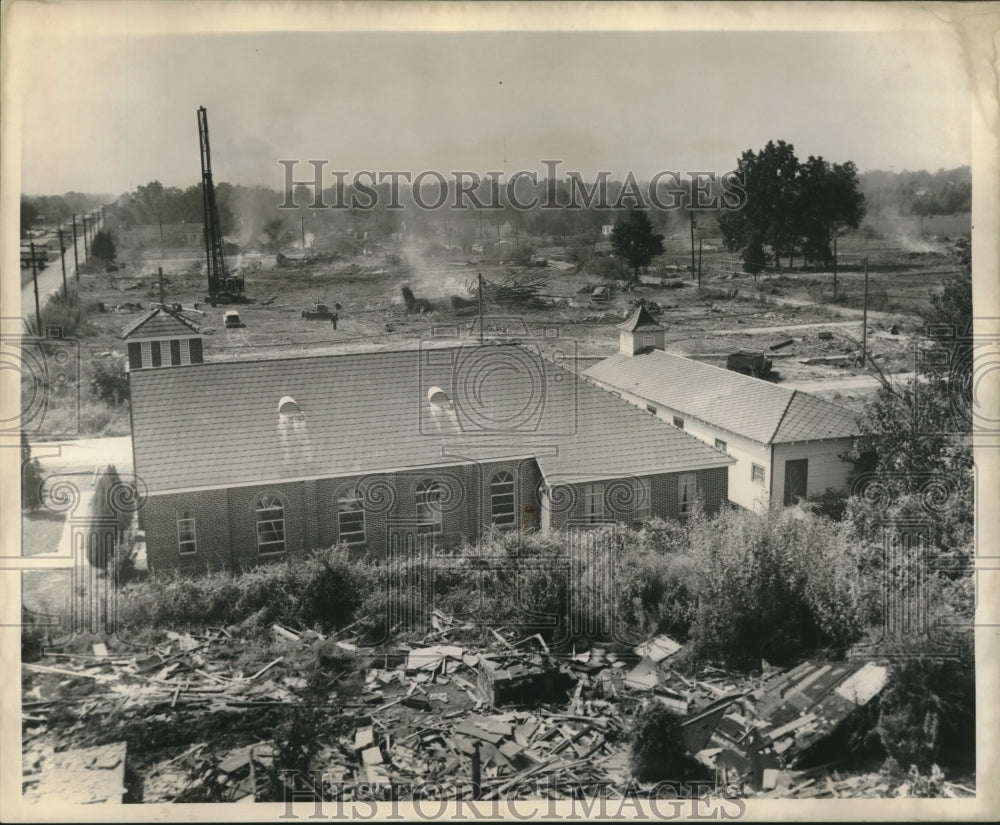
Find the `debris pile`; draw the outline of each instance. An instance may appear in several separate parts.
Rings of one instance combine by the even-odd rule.
[[[269,798],[286,752],[273,716],[319,702],[320,714],[339,718],[338,732],[318,739],[308,767],[322,776],[324,798],[345,798],[362,782],[405,800],[432,781],[442,798],[567,797],[574,793],[639,787],[629,771],[629,743],[636,717],[651,703],[660,703],[678,715],[685,747],[718,781],[757,796],[856,796],[889,793],[894,789],[883,778],[832,774],[827,766],[803,771],[801,762],[857,709],[872,701],[886,684],[887,668],[871,662],[807,662],[789,670],[747,680],[708,666],[686,676],[671,666],[682,645],[661,634],[632,649],[616,646],[554,653],[540,634],[519,640],[515,634],[461,624],[435,610],[428,633],[376,647],[363,647],[363,620],[330,637],[273,624],[270,644],[252,656],[225,628],[209,628],[202,635],[168,633],[166,642],[129,655],[110,654],[101,643],[90,653],[50,653],[43,663],[28,663],[23,699],[25,795],[42,794],[80,777],[90,798],[120,798],[127,746],[130,770],[142,780],[132,802],[249,801]],[[281,781],[315,783],[317,774],[299,774]]]
[[[517,270],[509,270],[496,280],[481,279],[483,298],[495,304],[508,305],[514,304],[539,306],[544,303],[541,298],[541,290],[549,283],[546,273],[538,272],[535,266]],[[478,279],[469,282],[466,286],[467,295],[478,299],[480,283]]]

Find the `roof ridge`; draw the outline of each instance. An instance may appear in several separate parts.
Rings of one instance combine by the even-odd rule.
[[[787,387],[782,387],[760,378],[756,378],[715,364],[708,363],[686,355],[681,355],[663,350],[654,350],[649,353],[658,352],[671,357],[681,359],[695,363],[703,367],[713,369],[732,377],[738,381],[742,380],[746,384],[752,383],[757,386],[764,386],[773,388],[782,392],[786,392],[794,394],[795,390]]]
[[[161,312],[173,319],[186,326],[194,332],[200,335],[204,335],[198,324],[184,316],[181,312],[176,311],[161,304],[158,304],[151,309],[142,317],[131,323],[122,331],[121,336],[123,340],[131,335],[156,316]]]
[[[769,444],[773,443],[790,408],[793,400],[798,392],[797,388],[792,390],[784,409],[779,417],[777,424],[767,443]]]

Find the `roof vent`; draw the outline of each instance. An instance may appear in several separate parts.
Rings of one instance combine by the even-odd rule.
[[[304,420],[304,416],[297,402],[291,396],[283,396],[279,402],[278,409],[279,416],[284,420],[293,420],[295,421]]]
[[[443,409],[449,408],[451,404],[451,400],[447,394],[440,388],[436,386],[431,386],[427,394],[428,401],[432,407]]]

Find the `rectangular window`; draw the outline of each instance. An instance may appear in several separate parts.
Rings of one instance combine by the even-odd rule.
[[[202,346],[202,342],[200,338],[189,339],[190,351],[190,359],[191,363],[201,363],[203,359]]]
[[[195,553],[197,548],[195,520],[191,515],[190,511],[183,510],[177,513],[176,521],[177,527],[178,550],[180,554],[191,554]]]
[[[342,497],[337,501],[339,540],[347,545],[359,545],[366,543],[366,534],[365,515],[361,498],[356,495],[350,494]]]
[[[692,512],[697,493],[697,477],[696,473],[683,473],[678,476],[678,491],[679,513],[684,514]]]
[[[714,445],[716,449],[726,452],[727,450],[727,443],[723,440],[719,439],[715,439]]]
[[[285,531],[284,506],[280,499],[270,496],[262,496],[257,502],[255,510],[258,550],[263,555],[285,552]]]
[[[181,363],[180,356],[180,340],[172,340],[169,342],[170,350],[170,365],[178,365]]]
[[[584,497],[585,517],[588,522],[595,523],[603,521],[604,517],[604,487],[603,483],[598,482],[586,484]]]
[[[658,414],[658,408],[653,405],[646,405],[645,410],[646,408],[646,411],[654,415]]]
[[[641,347],[646,348],[655,347],[655,336],[652,334],[641,334]]]
[[[186,365],[191,364],[190,345],[188,340],[181,340],[179,350],[179,363],[182,365]]]
[[[161,350],[161,345],[159,341],[151,341],[152,367],[160,367],[162,363]]]
[[[765,472],[764,467],[758,464],[752,462],[751,476],[752,482],[763,486],[765,482]]]
[[[132,342],[128,344],[128,348],[129,370],[141,368],[142,364],[141,345],[137,342]]]
[[[684,429],[684,420],[682,417],[674,415],[672,421],[673,425],[678,428]]]
[[[148,367],[152,364],[151,346],[151,342],[147,341],[140,342],[141,367]]]
[[[651,480],[648,478],[636,478],[634,481],[634,495],[635,505],[634,518],[637,520],[646,520],[650,518],[651,512]]]

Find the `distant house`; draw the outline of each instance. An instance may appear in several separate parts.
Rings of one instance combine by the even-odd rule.
[[[337,543],[369,548],[407,547],[420,540],[444,545],[477,538],[487,528],[542,531],[615,522],[637,523],[651,517],[684,518],[699,502],[714,513],[727,499],[729,456],[640,411],[523,345],[472,345],[466,342],[442,347],[270,360],[215,362],[130,371],[134,467],[149,494],[141,513],[151,569],[235,569]]]
[[[849,450],[859,432],[854,414],[847,409],[801,392],[663,351],[665,329],[642,306],[620,326],[620,352],[590,367],[582,373],[600,386],[617,393],[637,407],[735,458],[729,469],[728,493],[730,500],[746,508],[760,509],[773,503],[787,505],[829,489],[847,491],[852,466],[838,457]]]

